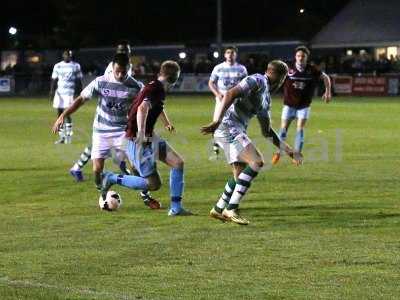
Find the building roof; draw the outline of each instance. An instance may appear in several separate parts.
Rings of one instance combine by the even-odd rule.
[[[354,0],[347,4],[311,41],[312,48],[331,48],[354,47],[371,47],[400,45],[400,0]]]

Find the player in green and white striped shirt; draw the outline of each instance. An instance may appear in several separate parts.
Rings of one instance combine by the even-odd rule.
[[[73,55],[71,50],[65,50],[63,53],[63,61],[60,62],[54,65],[51,77],[50,97],[53,101],[53,106],[57,111],[58,116],[73,103],[74,95],[79,93],[82,87],[82,77],[83,77],[79,63],[72,61],[72,55]],[[64,126],[59,129],[59,140],[55,142],[58,144],[71,143],[72,133],[73,135],[72,124],[72,120],[69,116]],[[56,84],[58,88],[55,88]]]
[[[201,131],[205,134],[214,133],[214,139],[224,151],[228,162],[232,167],[233,174],[234,178],[229,179],[225,187],[224,193],[209,213],[211,217],[224,221],[231,221],[241,225],[247,225],[250,221],[239,215],[238,210],[240,202],[264,164],[264,160],[262,155],[255,146],[247,135],[247,127],[251,118],[257,116],[264,136],[270,139],[270,116],[269,111],[271,103],[270,92],[278,89],[286,77],[287,73],[287,68],[286,63],[276,60],[269,63],[265,74],[254,74],[246,77],[238,84],[232,88],[224,95],[223,99],[216,104],[213,121],[206,126],[202,127]],[[281,144],[286,152],[290,153],[293,150],[286,144]],[[281,146],[280,139],[273,142],[277,147]]]
[[[225,61],[215,66],[211,74],[208,85],[210,89],[215,96],[215,101],[221,101],[226,92],[231,88],[238,84],[242,79],[248,75],[246,67],[242,65],[237,62],[237,57],[238,49],[234,46],[230,46],[225,48],[224,55]],[[214,154],[217,159],[219,152],[219,147],[217,143],[214,143],[213,148]]]

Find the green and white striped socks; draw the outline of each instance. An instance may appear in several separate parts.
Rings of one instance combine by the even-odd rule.
[[[224,191],[221,196],[214,208],[217,212],[221,213],[222,211],[226,206],[229,202],[233,192],[235,188],[236,183],[234,179],[232,178],[230,178],[226,184],[225,187]]]
[[[253,179],[258,175],[258,171],[253,170],[251,167],[247,166],[239,175],[236,181],[236,184],[231,197],[227,208],[228,210],[237,209],[241,200],[246,193],[250,186]]]
[[[91,145],[90,145],[85,148],[84,152],[82,152],[78,161],[74,164],[73,168],[74,170],[78,170],[82,168],[87,164],[91,157]]]

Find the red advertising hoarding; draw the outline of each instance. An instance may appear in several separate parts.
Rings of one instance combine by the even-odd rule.
[[[352,92],[352,83],[353,79],[352,76],[332,76],[333,86],[334,93],[338,95],[350,95]]]
[[[361,76],[359,77],[354,77],[353,79],[352,94],[358,96],[384,96],[388,95],[388,81],[386,77]]]

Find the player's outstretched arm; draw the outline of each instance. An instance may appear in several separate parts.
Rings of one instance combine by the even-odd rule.
[[[64,118],[70,115],[79,109],[79,107],[83,105],[84,101],[84,99],[82,96],[78,96],[74,101],[72,105],[61,114],[57,119],[53,125],[52,130],[53,133],[57,133],[60,127],[61,126],[62,126],[64,122]]]
[[[174,132],[175,130],[174,126],[172,124],[169,119],[165,110],[164,108],[160,115],[161,121],[162,121],[165,128],[167,130],[170,132]]]
[[[271,127],[271,121],[268,115],[264,116],[260,114],[258,114],[257,117],[260,127],[262,135],[269,140],[273,139],[272,140],[272,142],[276,147],[280,147],[280,145],[281,141],[279,137],[276,133]]]
[[[325,92],[322,97],[322,99],[326,102],[324,103],[328,103],[330,102],[332,98],[331,89],[332,87],[330,78],[326,73],[322,73],[321,77],[324,82],[325,88]]]
[[[232,104],[235,98],[236,98],[240,95],[242,91],[240,87],[238,85],[227,91],[227,93],[226,93],[221,101],[216,103],[215,109],[213,117],[213,121],[207,125],[201,127],[200,131],[204,134],[210,134],[214,132],[218,127],[226,111]]]
[[[258,115],[257,118],[258,119],[262,134],[265,138],[273,143],[273,145],[280,149],[282,148],[288,155],[292,157],[293,155],[293,151],[290,146],[280,139],[279,135],[276,132],[271,126],[270,122],[270,118],[266,116]]]
[[[270,118],[266,116],[258,115],[257,118],[259,122],[262,134],[265,138],[271,142],[278,148],[286,153],[293,161],[296,165],[301,165],[302,163],[303,158],[301,154],[300,153],[296,154],[295,155],[294,151],[291,146],[286,143],[286,142],[281,140],[279,136],[276,132],[270,125]]]

